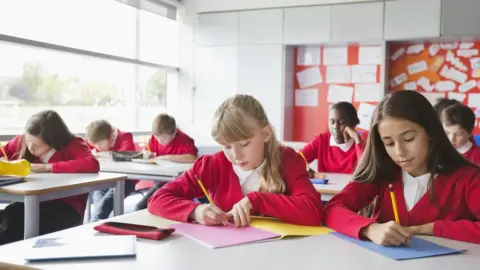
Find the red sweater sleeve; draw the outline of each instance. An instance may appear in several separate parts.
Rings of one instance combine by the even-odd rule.
[[[464,191],[465,193],[464,198],[470,213],[475,217],[476,221],[464,220],[450,221],[452,220],[440,220],[434,222],[433,235],[450,239],[480,244],[480,177],[477,173],[469,182],[466,186]]]
[[[17,135],[4,146],[4,149],[9,160],[19,159],[18,158],[18,156],[17,156],[20,149],[22,137],[24,136],[20,135]]]
[[[201,178],[205,186],[215,186],[209,182],[212,177],[206,177],[204,176],[213,174],[213,156],[204,156],[197,160],[192,168],[174,180],[168,183],[156,191],[154,195],[148,200],[148,211],[155,215],[174,220],[184,222],[188,222],[189,214],[200,204],[191,200],[198,198],[204,196],[204,193],[196,181],[195,175]]]
[[[320,141],[321,139],[320,135],[318,135],[309,143],[302,149],[299,151],[302,152],[306,159],[308,163],[310,163],[316,159],[317,159],[319,148]],[[321,161],[316,161],[319,162]]]
[[[322,221],[322,204],[320,196],[309,179],[308,173],[305,169],[305,163],[302,157],[291,148],[291,153],[288,153],[288,158],[282,158],[283,162],[288,161],[288,169],[284,169],[284,181],[286,182],[288,195],[259,192],[252,192],[247,195],[252,205],[253,212],[278,218],[286,222],[295,224],[313,226],[321,225]]]
[[[361,158],[365,149],[366,141],[368,137],[368,132],[366,131],[364,132],[363,132],[361,136],[362,142],[357,144],[355,144],[356,154],[358,162]]]
[[[361,229],[375,222],[375,220],[359,215],[358,212],[372,202],[379,193],[379,188],[373,184],[364,184],[355,182],[351,182],[338,194],[333,197],[327,204],[324,209],[325,225],[341,233],[359,239],[360,237],[359,233]]]
[[[68,153],[70,160],[56,162],[52,164],[52,173],[97,173],[99,170],[99,163],[97,159],[92,155],[91,151],[84,140],[76,136],[70,143],[65,151]]]
[[[136,147],[133,139],[133,135],[130,133],[124,133],[116,140],[120,140],[118,149],[115,150],[120,151],[135,151],[136,149]]]

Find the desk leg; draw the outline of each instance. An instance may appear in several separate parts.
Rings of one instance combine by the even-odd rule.
[[[24,201],[24,238],[25,239],[31,238],[39,235],[39,200],[37,196],[25,196]]]
[[[116,183],[114,197],[114,214],[115,216],[122,215],[124,211],[124,199],[125,195],[124,186],[125,180],[121,180],[123,181],[117,181]]]

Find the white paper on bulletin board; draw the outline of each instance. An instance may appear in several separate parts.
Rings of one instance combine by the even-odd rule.
[[[323,48],[323,64],[326,65],[347,65],[348,61],[348,48],[346,47],[331,47],[333,48],[325,47],[327,48]]]
[[[296,73],[300,88],[303,88],[315,85],[323,82],[319,67],[312,67]]]
[[[328,92],[327,101],[330,103],[335,103],[344,101],[351,102],[352,102],[353,94],[353,87],[337,85],[329,85]]]
[[[302,66],[311,66],[320,65],[321,63],[321,51],[320,47],[299,47],[297,51],[297,65]]]
[[[327,66],[326,69],[326,82],[329,83],[350,83],[351,81],[351,70],[350,66]]]
[[[353,65],[352,67],[351,65],[352,72],[351,79],[352,83],[376,83],[377,81],[377,66],[375,65]]]
[[[376,105],[372,105],[367,103],[360,103],[359,107],[357,111],[357,114],[360,121],[358,127],[362,129],[369,130],[370,126],[371,119],[373,115]]]
[[[382,100],[383,96],[383,91],[380,84],[356,84],[355,87],[354,100],[357,102],[379,102]]]
[[[376,65],[381,64],[381,62],[382,48],[378,46],[366,46],[362,47],[359,47],[359,64],[365,65],[372,64]]]
[[[480,94],[468,94],[468,106],[474,108],[480,108]]]
[[[318,106],[318,91],[315,87],[311,89],[297,89],[295,92],[295,106],[300,107],[314,107]]]

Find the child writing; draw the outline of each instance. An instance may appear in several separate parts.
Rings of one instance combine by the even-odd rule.
[[[339,102],[332,106],[329,115],[329,132],[320,134],[300,151],[305,158],[307,163],[311,163],[315,158],[317,161],[317,167],[319,173],[315,173],[313,170],[309,170],[310,177],[320,178],[323,177],[323,172],[342,173],[351,174],[355,167],[363,152],[364,144],[362,137],[353,129],[359,124],[359,121],[355,107],[351,103],[345,102]]]
[[[369,239],[378,245],[395,246],[406,244],[413,235],[429,235],[476,243],[480,243],[480,169],[462,157],[449,142],[435,111],[424,96],[414,91],[397,91],[388,95],[377,107],[372,118],[370,132],[364,154],[354,174],[355,181],[350,183],[327,203],[325,210],[325,222],[328,227],[352,237]],[[357,212],[369,204],[376,199],[372,218],[361,216]],[[390,184],[396,198],[399,221],[395,221],[393,208],[389,190]]]
[[[159,114],[154,119],[152,127],[152,135],[148,143],[148,149],[156,155],[156,159],[182,163],[192,163],[196,160],[198,151],[196,147],[193,139],[177,128],[175,119],[171,116],[166,114]],[[155,191],[163,185],[163,183],[155,183],[154,181],[144,180],[140,180],[136,185],[135,189],[138,191],[146,191],[146,192],[142,200],[136,205],[136,210],[141,210],[147,208],[148,199],[152,196]]]
[[[477,165],[480,164],[480,148],[472,142],[472,134],[475,124],[476,117],[473,111],[469,108],[461,103],[457,103],[444,109],[441,114],[441,121],[448,138],[454,147],[461,154],[466,158]]]
[[[202,156],[191,169],[173,181],[166,184],[153,195],[148,204],[148,211],[156,215],[183,222],[195,221],[205,225],[219,225],[231,220],[237,226],[249,226],[252,215],[264,215],[274,217],[290,223],[315,226],[320,225],[322,220],[322,205],[319,194],[309,180],[304,161],[292,148],[281,146],[277,140],[263,108],[257,100],[248,95],[235,95],[225,101],[216,111],[211,136],[222,146],[223,151],[215,154]],[[200,204],[191,199],[203,197],[204,194],[196,179],[201,179],[214,204]]]
[[[84,140],[72,134],[57,112],[50,110],[46,110],[33,115],[26,124],[25,134],[14,137],[4,148],[9,159],[27,159],[31,164],[31,171],[38,173],[97,173],[99,169],[99,164]],[[87,198],[87,194],[83,194],[66,198],[42,202],[40,204],[40,235],[68,228],[82,224]],[[23,239],[24,231],[24,203],[15,202],[8,205],[0,214],[0,244],[5,244]]]
[[[97,152],[112,151],[135,151],[136,149],[132,134],[127,132],[123,132],[114,127],[108,122],[104,120],[97,120],[90,123],[86,128],[86,137],[87,141]],[[108,218],[113,209],[113,199],[115,190],[113,187],[105,190],[100,190],[94,191],[92,195],[95,207],[94,213],[92,215],[91,222]],[[125,197],[134,191],[136,181],[128,180],[125,183]]]

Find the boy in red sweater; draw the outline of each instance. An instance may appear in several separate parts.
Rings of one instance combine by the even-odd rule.
[[[397,91],[391,93],[376,107],[371,124],[370,134],[363,157],[354,174],[354,180],[328,202],[325,208],[325,222],[328,227],[352,237],[369,239],[378,245],[395,246],[407,244],[412,235],[429,235],[476,243],[480,243],[480,168],[463,158],[449,141],[435,111],[424,96],[414,91]],[[395,194],[398,211],[399,223],[395,221],[389,190],[390,185]],[[361,216],[357,212],[375,201],[372,218]]]
[[[152,135],[148,143],[148,148],[156,157],[156,159],[182,163],[193,163],[197,158],[198,150],[195,145],[194,140],[177,128],[176,122],[174,118],[167,114],[159,114],[154,119],[152,127]],[[142,199],[136,206],[136,210],[141,210],[147,208],[148,199],[152,196],[155,191],[163,185],[164,183],[147,180],[140,180],[136,185],[136,191],[147,190]]]
[[[480,148],[473,143],[472,134],[475,124],[476,117],[472,110],[459,102],[444,109],[441,115],[441,121],[448,138],[457,151],[470,161],[476,164],[480,164]]]
[[[257,100],[248,95],[235,95],[224,102],[216,112],[211,135],[222,146],[223,151],[216,154],[202,156],[189,171],[161,188],[148,201],[148,211],[152,213],[166,218],[184,222],[194,221],[206,225],[221,225],[231,221],[237,226],[249,226],[252,215],[262,215],[274,217],[290,223],[314,226],[320,225],[322,220],[322,205],[319,194],[309,180],[304,161],[292,148],[281,146],[277,140],[263,108]],[[214,204],[201,204],[193,200],[204,195],[196,179],[201,179]]]
[[[88,142],[97,152],[112,151],[135,151],[136,149],[132,134],[127,132],[123,132],[114,127],[108,122],[104,120],[98,120],[90,123],[86,128],[86,138]],[[113,209],[115,188],[110,188],[105,190],[96,190],[92,195],[95,207],[90,221],[93,222],[102,219],[108,218]],[[131,194],[134,191],[136,180],[126,180],[124,189],[125,193],[125,197]]]
[[[322,178],[325,172],[351,174],[355,167],[363,152],[364,146],[363,138],[353,129],[359,124],[359,121],[355,107],[351,103],[345,102],[339,102],[332,106],[329,116],[329,132],[320,134],[300,151],[305,158],[307,163],[317,160],[318,174],[310,169],[309,172],[311,178]],[[366,138],[366,132],[363,137]]]
[[[99,169],[99,163],[93,155],[84,140],[72,134],[56,111],[46,110],[33,115],[26,124],[25,134],[14,137],[5,147],[5,151],[9,159],[27,159],[31,164],[31,171],[38,173],[97,173]],[[87,198],[87,194],[74,196],[40,203],[40,235],[68,228],[82,224]],[[0,214],[0,244],[5,244],[23,239],[24,231],[24,203],[15,202],[8,205]]]

